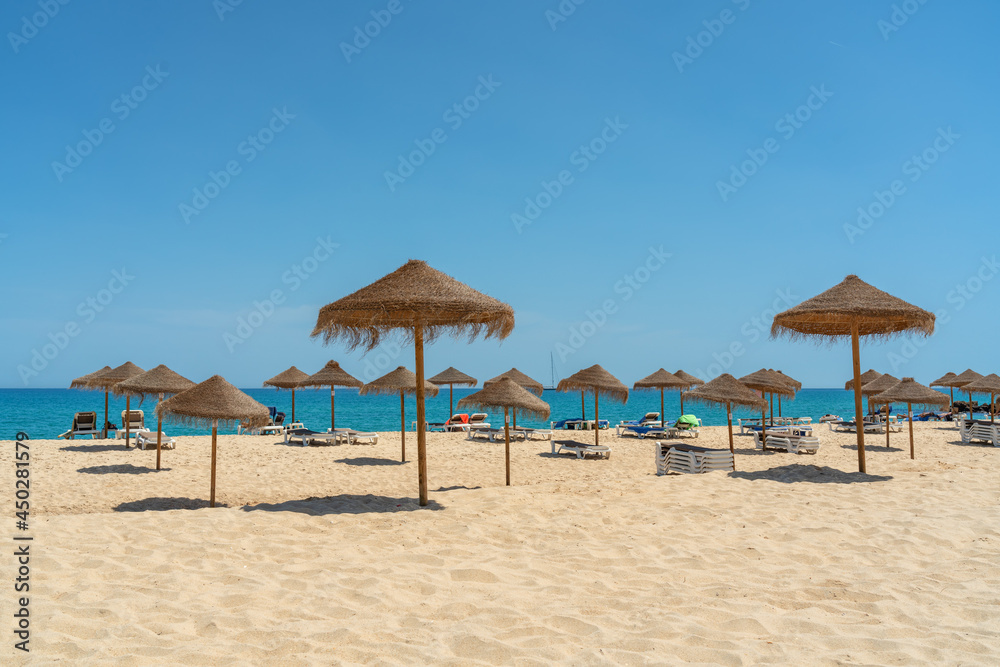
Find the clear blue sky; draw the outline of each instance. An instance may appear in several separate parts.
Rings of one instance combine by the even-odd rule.
[[[848,1],[583,2],[564,18],[557,2],[242,2],[16,2],[0,7],[3,140],[0,260],[3,264],[0,386],[59,387],[105,364],[167,365],[197,381],[217,372],[240,386],[252,386],[293,364],[311,373],[332,357],[360,378],[413,361],[411,348],[363,355],[309,339],[318,308],[417,258],[515,307],[518,325],[504,343],[441,340],[427,351],[428,373],[453,365],[484,380],[514,365],[548,383],[551,352],[560,377],[597,362],[629,383],[659,368],[741,375],[765,366],[779,368],[813,387],[840,386],[850,371],[849,348],[767,340],[768,309],[811,297],[851,274],[940,315],[938,331],[924,346],[865,345],[861,364],[928,382],[948,370],[1000,371],[996,332],[999,292],[996,187],[1000,90],[996,54],[1000,4],[986,0],[896,2]],[[244,342],[236,324],[277,289],[282,301]],[[610,301],[613,312],[580,343],[570,331]],[[412,172],[399,161],[420,146],[425,152]],[[858,225],[859,206],[879,215]]]

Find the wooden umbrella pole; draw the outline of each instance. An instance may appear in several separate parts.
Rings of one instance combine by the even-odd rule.
[[[886,403],[885,412],[884,425],[886,432],[886,446],[888,450],[890,446],[889,412],[890,404]]]
[[[130,395],[126,393],[126,410],[125,429],[126,433],[125,440],[125,445],[126,449],[130,449],[130,444],[129,440],[130,434],[129,430],[130,428]]]
[[[599,423],[599,395],[596,386],[594,390],[595,396],[595,423],[594,427],[595,441],[595,446],[599,446],[599,430],[600,432]]]
[[[505,448],[506,470],[506,486],[511,486],[510,461],[510,440],[509,423],[508,408],[504,407],[505,428],[504,426],[505,434]]]
[[[294,386],[291,390],[292,398],[292,421],[294,424],[295,420],[295,391]]]
[[[331,433],[335,428],[335,386],[331,384],[331,396],[330,394],[331,402]]]
[[[586,422],[585,403],[585,391],[581,390],[581,420]]]
[[[911,456],[911,460],[915,458],[914,447],[913,423],[912,418],[912,403],[907,403],[908,418],[909,424],[910,452]]]
[[[660,388],[661,394],[661,428],[665,428],[665,413],[664,404],[665,406],[664,399],[664,388],[662,387]]]
[[[419,506],[426,506],[428,502],[428,489],[426,451],[426,430],[424,426],[425,417],[424,394],[424,365],[423,332],[422,325],[418,324],[415,328],[415,351],[416,363],[417,431],[419,491]]]
[[[210,507],[215,507],[216,477],[217,445],[217,420],[213,420],[212,425],[212,440],[211,463],[211,480],[210,503]]]
[[[516,430],[517,427],[517,421],[516,423],[517,413],[516,408],[512,409],[513,426]]]
[[[767,451],[766,448],[766,431],[765,414],[765,410],[762,406],[761,421],[761,431],[760,438],[763,451]]]
[[[454,413],[453,389],[454,384],[449,382],[450,411],[448,419],[450,420]]]
[[[162,427],[162,416],[157,410],[158,419],[157,448],[156,469],[161,470],[161,449]],[[161,392],[158,397],[158,401],[162,403],[163,395]]]
[[[681,389],[680,392],[680,406],[681,416],[683,416],[684,412],[683,396],[684,390],[685,389]]]
[[[735,472],[735,457],[733,436],[732,427],[731,403],[726,403],[727,411],[727,418],[730,450],[733,455],[733,469]]]
[[[973,417],[972,396],[972,391],[967,391],[969,400],[968,404],[969,406],[969,417],[970,425],[973,421]]]
[[[107,439],[107,435],[108,413],[108,392],[106,389],[105,394],[105,417],[104,426],[102,430],[102,439]]]
[[[406,463],[405,454],[405,412],[404,395],[402,391],[400,391],[401,426],[401,462]]]
[[[782,416],[782,397],[779,393],[778,402],[779,414],[779,418],[783,417]]]
[[[855,401],[856,415],[855,414],[859,467],[859,472],[866,473],[866,466],[864,444],[864,431],[861,393],[859,339],[859,324],[856,322],[852,324],[852,347]]]
[[[769,398],[770,414],[770,419],[769,421],[771,426],[773,426],[773,415],[774,409],[773,401],[774,395],[772,391],[769,395],[770,399]]]
[[[994,424],[996,410],[995,409],[995,393],[991,391],[991,406],[990,410],[991,416],[991,424]]]

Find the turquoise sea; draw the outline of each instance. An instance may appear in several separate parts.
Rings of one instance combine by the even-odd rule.
[[[0,389],[0,440],[12,440],[17,432],[24,431],[33,439],[51,439],[70,428],[74,412],[97,410],[99,423],[103,418],[104,393],[65,389]],[[398,396],[360,396],[356,389],[340,388],[336,394],[337,426],[361,430],[398,431],[400,422]],[[815,421],[824,414],[836,414],[848,418],[854,413],[852,392],[841,389],[802,389],[792,401],[782,399],[782,414],[786,416],[810,416]],[[314,390],[296,391],[296,418],[313,430],[326,430],[330,424],[330,398],[328,389]],[[633,391],[626,405],[601,400],[600,416],[614,424],[624,419],[635,419],[650,411],[660,411],[659,391]],[[579,417],[581,408],[580,394],[546,390],[542,397],[552,408],[551,420]],[[266,406],[274,406],[291,418],[291,393],[270,388],[243,389]],[[687,403],[684,411],[702,419],[705,425],[726,425],[725,408]],[[447,389],[427,401],[427,419],[432,422],[446,420],[449,415],[449,397]],[[109,421],[120,425],[126,401],[110,396]],[[145,410],[147,427],[155,427],[155,399],[148,399],[144,404],[132,401],[132,408]],[[668,420],[680,415],[678,393],[664,394]],[[208,431],[169,423],[163,430],[170,435],[204,434]],[[416,415],[415,398],[406,397],[406,422],[408,430]],[[455,402],[477,389],[456,388]],[[548,426],[537,420],[519,418],[518,423],[530,426]],[[593,395],[586,399],[587,417],[593,418]],[[502,424],[502,414],[490,414],[491,424]],[[753,416],[749,411],[740,410],[733,416]]]

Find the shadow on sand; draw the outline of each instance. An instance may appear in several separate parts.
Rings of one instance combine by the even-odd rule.
[[[84,445],[69,445],[60,447],[60,451],[83,452],[88,452],[95,453],[111,451],[131,451],[136,448],[132,447],[127,450],[126,449],[123,443],[115,445],[106,444]]]
[[[357,514],[407,512],[423,510],[441,510],[445,507],[432,499],[426,507],[420,507],[417,498],[394,498],[393,497],[370,495],[345,495],[322,497],[312,497],[300,500],[291,500],[278,503],[264,503],[243,506],[241,510],[246,511],[296,512],[315,516],[339,514]]]
[[[818,466],[811,464],[792,464],[759,471],[733,471],[727,474],[731,477],[752,480],[767,480],[785,483],[809,482],[814,483],[837,483],[841,484],[882,482],[892,480],[892,476],[865,474],[867,473],[847,472],[823,466]]]
[[[165,511],[182,509],[187,510],[209,508],[209,500],[178,497],[153,497],[140,500],[125,502],[113,507],[114,511],[121,512]],[[226,507],[226,505],[217,501],[216,507]]]
[[[336,460],[335,462],[354,466],[393,466],[404,465],[406,464],[398,460],[381,458],[365,457],[359,457],[357,458],[348,458]]]
[[[158,471],[154,468],[148,467],[140,467],[129,464],[118,464],[116,465],[105,465],[80,468],[76,472],[88,474],[140,474],[162,472],[169,470],[169,468],[164,468]]]

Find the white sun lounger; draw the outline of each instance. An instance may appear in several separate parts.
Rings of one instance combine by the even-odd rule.
[[[733,454],[727,449],[713,449],[694,446],[679,442],[665,442],[657,441],[654,446],[657,475],[664,475],[670,472],[675,472],[689,474],[697,474],[720,470],[730,471],[734,469],[734,461]]]
[[[553,431],[548,429],[524,428],[520,428],[516,429],[524,434],[525,439],[536,440],[551,440],[553,436]]]
[[[974,422],[967,424],[963,416],[959,422],[959,426],[960,436],[963,444],[969,444],[975,441],[985,442],[994,446],[1000,446],[1000,424],[985,424]]]
[[[362,441],[369,444],[378,444],[379,436],[377,432],[361,432],[353,431],[349,433],[348,444],[357,444]]]
[[[564,452],[575,454],[577,458],[581,459],[587,456],[593,456],[597,458],[610,458],[611,449],[607,446],[601,445],[592,445],[575,441],[565,440],[551,441],[552,454],[560,454]]]
[[[90,435],[92,439],[98,438],[102,435],[102,431],[96,428],[97,412],[79,412],[74,414],[72,426],[70,430],[59,435],[58,437],[71,440],[78,436]]]
[[[156,450],[157,445],[157,433],[145,431],[136,435],[136,447],[143,450],[150,449]],[[161,433],[161,449],[175,449],[176,445],[175,439]]]
[[[803,453],[816,454],[820,446],[819,438],[811,435],[796,435],[786,431],[768,431],[766,439],[767,448],[784,451],[795,454]],[[759,432],[753,432],[754,445],[758,449],[763,449]]]

